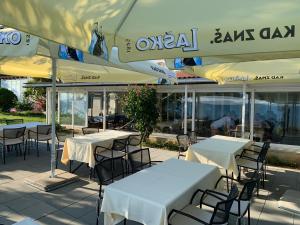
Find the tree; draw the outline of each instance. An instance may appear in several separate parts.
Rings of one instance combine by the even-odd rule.
[[[7,111],[11,108],[15,106],[18,100],[16,95],[11,91],[5,88],[0,88],[0,111]]]
[[[125,94],[122,100],[122,104],[123,108],[125,114],[129,119],[134,121],[136,129],[143,133],[147,137],[152,133],[157,121],[159,115],[157,107],[157,101],[156,90],[152,88],[146,86],[138,87],[134,89],[129,90],[127,94]]]
[[[24,101],[32,105],[34,110],[37,111],[44,111],[46,106],[46,89],[44,88],[27,88],[24,92]],[[41,79],[35,78],[28,82],[29,83],[35,83],[49,81],[48,79]]]

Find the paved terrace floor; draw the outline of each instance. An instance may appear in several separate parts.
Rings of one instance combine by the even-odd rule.
[[[25,161],[11,152],[7,158],[7,164],[4,166],[0,160],[0,224],[8,225],[28,217],[34,218],[40,224],[51,224],[55,225],[66,224],[95,224],[96,219],[96,201],[98,193],[98,183],[88,180],[88,170],[85,166],[76,172],[81,177],[80,181],[49,193],[39,191],[23,183],[23,178],[34,176],[39,173],[49,171],[50,153],[43,149],[38,159],[33,150]],[[290,188],[300,190],[300,171],[275,167],[268,167],[268,180],[266,184],[266,189],[261,191],[259,197],[254,199],[251,209],[252,219],[251,225],[300,225],[300,215],[289,213],[278,208],[276,203],[285,190]],[[164,150],[152,149],[151,152],[153,160],[165,160],[172,157],[176,157],[176,153]],[[138,224],[134,222],[128,222],[127,224],[132,225]],[[60,165],[59,168],[66,169],[64,166]]]

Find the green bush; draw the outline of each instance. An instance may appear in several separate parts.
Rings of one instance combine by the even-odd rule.
[[[32,110],[32,104],[27,101],[26,102],[25,100],[21,102],[17,102],[16,107],[18,111],[27,111]]]
[[[131,120],[133,120],[135,124],[135,128],[145,135],[147,137],[152,133],[157,121],[159,115],[157,107],[157,103],[156,90],[152,88],[146,86],[138,87],[134,89],[129,90],[127,94],[123,96],[122,100],[122,104],[125,115]]]
[[[0,88],[0,111],[9,111],[11,107],[12,108],[15,107],[15,106],[17,102],[17,97],[13,92],[9,90],[4,88]]]
[[[273,166],[277,166],[291,168],[299,168],[300,166],[300,165],[295,162],[287,161],[289,160],[280,159],[279,157],[275,156],[274,157],[273,155],[268,157],[268,164]]]
[[[143,146],[145,147],[156,148],[164,149],[172,151],[178,151],[178,145],[170,141],[166,142],[167,141],[153,141],[145,140],[147,141],[143,142]]]

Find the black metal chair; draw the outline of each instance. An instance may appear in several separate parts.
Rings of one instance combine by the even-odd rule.
[[[153,161],[152,162],[149,148],[142,148],[144,149],[139,149],[128,153],[128,157],[129,163],[131,170],[132,173],[134,173],[146,168],[150,167],[155,164],[158,163],[162,162],[160,161]]]
[[[184,156],[185,158],[185,154],[182,154],[187,151],[189,146],[190,146],[190,142],[191,143],[189,135],[185,134],[181,135],[177,135],[178,149],[178,158],[179,160],[180,156]]]
[[[47,143],[47,150],[50,151],[50,147],[49,142],[51,140],[52,136],[51,137],[52,131],[52,126],[50,125],[37,125],[36,130],[37,131],[31,130],[29,130],[28,133],[28,138],[34,141],[35,143],[35,145],[38,158],[39,156],[39,141],[46,141]]]
[[[16,124],[23,124],[24,122],[24,120],[22,119],[6,119],[5,121],[7,125]]]
[[[143,135],[142,134],[139,134],[135,135],[129,135],[128,138],[127,151],[128,153],[134,150],[136,150],[142,148]]]
[[[265,143],[267,144],[264,144],[260,151],[255,158],[247,156],[245,153],[251,150],[244,150],[241,154],[236,156],[237,158],[237,165],[239,170],[239,174],[238,178],[240,179],[241,172],[241,168],[245,168],[250,169],[255,171],[260,175],[261,175],[263,187],[264,187],[266,176],[266,159],[270,144],[269,143]]]
[[[121,139],[114,139],[111,148],[109,148],[102,146],[96,146],[94,151],[94,155],[96,162],[99,162],[106,158],[113,158],[124,157],[126,154],[127,148],[128,138],[125,138]]]
[[[255,159],[257,159],[259,154],[263,148],[270,148],[270,142],[268,141],[266,142],[264,142],[263,145],[253,144],[250,146],[250,149],[248,148],[243,149],[243,153],[242,151],[241,155],[249,157]]]
[[[83,135],[91,134],[95,133],[99,133],[100,132],[100,128],[99,127],[95,128],[97,127],[94,128],[90,127],[83,127],[82,130]]]
[[[25,135],[26,127],[22,127],[20,128],[11,128],[3,129],[2,134],[2,136],[0,136],[0,143],[2,146],[2,157],[4,165],[6,162],[5,156],[6,152],[9,148],[11,148],[15,147],[15,149],[18,157],[19,151],[21,155],[23,151],[24,160],[25,160],[26,154],[25,139]],[[21,145],[23,145],[23,150],[21,149]]]
[[[74,129],[66,129],[63,131],[56,131],[57,144],[56,153],[56,167],[57,169],[58,165],[59,152],[62,152],[63,150],[64,143],[66,139],[66,138],[70,138],[74,137]]]
[[[99,188],[99,196],[97,202],[97,219],[96,224],[99,224],[100,205],[103,197],[103,185],[107,185],[113,182],[114,182],[115,178],[117,178],[121,176],[124,177],[125,173],[125,167],[124,160],[121,156],[117,158],[108,158],[103,160],[97,164],[95,166],[94,170],[98,178]]]
[[[222,224],[228,224],[229,214],[232,206],[235,199],[238,195],[238,189],[236,185],[233,185],[230,192],[225,200],[216,195],[213,191],[207,190],[203,191],[203,195],[201,196],[200,203],[201,207],[201,202],[204,197],[210,196],[217,199],[217,204],[213,207],[213,211],[205,210],[196,206],[197,205],[190,204],[185,207],[181,210],[174,209],[169,213],[168,218],[168,224],[171,225],[195,224],[203,224],[207,225]],[[194,199],[192,197],[191,201],[192,203]]]
[[[197,137],[197,133],[194,131],[192,131],[188,133],[189,138],[190,140],[190,144],[194,144],[198,142]]]
[[[230,213],[238,218],[238,224],[241,225],[241,220],[246,213],[248,212],[248,225],[250,225],[250,205],[253,194],[255,187],[259,187],[259,178],[258,174],[255,174],[253,178],[245,183],[239,195],[234,201],[230,211]],[[228,197],[229,189],[225,192],[221,192],[217,191],[220,184],[223,180],[224,179],[228,180],[229,179],[231,180],[231,184],[233,184],[233,182],[237,182],[239,181],[231,177],[225,176],[221,176],[217,182],[215,186],[215,190],[210,191],[224,200]],[[203,198],[201,204],[204,205],[211,207],[215,207],[218,201],[217,199],[213,197],[208,195],[206,198]]]

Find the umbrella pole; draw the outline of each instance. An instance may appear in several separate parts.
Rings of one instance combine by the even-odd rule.
[[[52,58],[52,90],[51,95],[52,99],[51,104],[52,102],[51,109],[52,113],[51,114],[51,123],[52,127],[51,137],[52,135],[51,144],[51,178],[54,178],[55,176],[56,158],[56,148],[55,141],[56,143],[55,137],[56,132],[55,127],[56,103],[56,76],[57,70],[56,59]]]
[[[246,105],[246,84],[244,81],[243,86],[243,90],[242,105],[242,138],[244,138],[245,130],[245,121]]]

